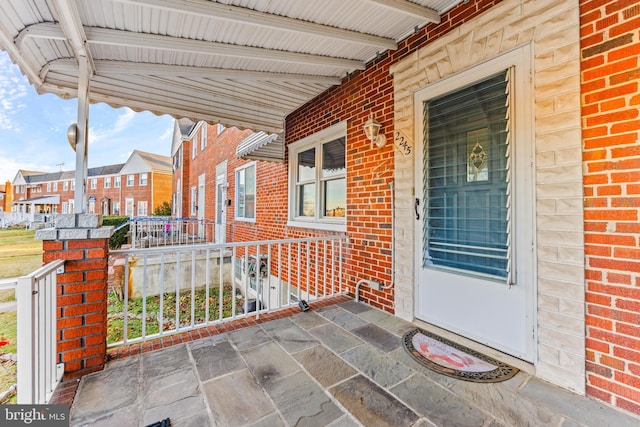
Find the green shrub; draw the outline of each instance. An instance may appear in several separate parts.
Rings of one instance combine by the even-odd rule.
[[[167,201],[163,201],[160,205],[156,207],[153,213],[154,216],[161,216],[165,217],[173,215],[172,214],[172,204]]]
[[[110,249],[119,249],[123,244],[127,243],[127,236],[130,228],[128,224],[127,225],[118,230],[112,235],[110,239],[109,244]],[[127,216],[103,216],[102,226],[114,226],[115,229],[120,225],[127,222],[130,218]]]

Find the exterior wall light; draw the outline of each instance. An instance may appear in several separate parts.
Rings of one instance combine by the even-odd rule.
[[[380,133],[381,123],[374,119],[372,113],[370,113],[370,117],[365,123],[363,127],[366,136],[371,142],[371,148],[374,149],[374,144],[381,148],[385,146],[386,142],[386,137]]]
[[[74,123],[69,126],[69,127],[67,131],[67,135],[69,143],[74,152],[76,151],[77,139],[77,125],[78,124]]]

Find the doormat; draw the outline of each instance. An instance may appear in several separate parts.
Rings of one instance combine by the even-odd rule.
[[[514,376],[519,370],[513,366],[509,365],[464,346],[423,330],[417,328],[406,333],[403,338],[404,347],[415,360],[424,366],[436,372],[458,379],[467,381],[487,383],[504,381]]]

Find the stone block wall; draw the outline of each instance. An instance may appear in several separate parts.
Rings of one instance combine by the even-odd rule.
[[[535,138],[531,141],[518,141],[514,143],[533,144],[535,152],[536,190],[536,228],[536,253],[537,351],[536,372],[540,377],[580,393],[584,393],[584,280],[581,133],[580,127],[579,20],[578,1],[528,0],[504,0],[481,15],[469,20],[454,30],[422,47],[390,68],[394,78],[395,114],[395,130],[414,138],[414,92],[430,84],[525,44],[530,44],[533,52],[533,100],[524,99],[519,102],[534,102]],[[395,177],[398,189],[396,199],[397,211],[396,248],[404,248],[404,253],[413,253],[415,228],[412,216],[415,157],[395,155]],[[413,319],[414,289],[414,256],[397,257],[396,314],[404,318]],[[416,149],[423,148],[416,140]]]

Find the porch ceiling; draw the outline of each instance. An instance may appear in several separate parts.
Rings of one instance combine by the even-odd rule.
[[[269,132],[281,132],[286,115],[332,86],[338,84],[346,74],[360,69],[379,52],[395,48],[397,43],[417,28],[438,20],[441,14],[455,5],[460,0],[269,0],[64,0],[3,0],[0,4],[0,48],[5,49],[40,93],[54,93],[64,98],[77,96],[79,58],[87,57],[90,64],[91,102],[104,102],[116,107],[125,106],[135,109]]]

